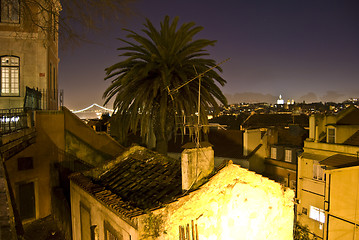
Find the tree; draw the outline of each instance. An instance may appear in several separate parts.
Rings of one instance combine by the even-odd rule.
[[[128,33],[127,37],[133,41],[118,39],[127,45],[117,49],[123,52],[118,56],[127,58],[105,69],[107,76],[104,80],[111,79],[111,83],[104,93],[105,104],[114,97],[114,108],[117,112],[116,116],[121,125],[120,139],[124,141],[129,131],[135,132],[139,129],[142,137],[147,139],[152,132],[156,138],[156,148],[159,153],[167,153],[167,143],[171,135],[179,129],[183,131],[184,117],[187,117],[187,125],[195,122],[188,122],[189,117],[194,117],[197,111],[198,89],[199,83],[197,79],[186,84],[191,79],[195,78],[200,73],[204,73],[201,78],[201,124],[207,124],[207,110],[211,107],[218,109],[218,101],[223,104],[227,103],[226,98],[216,84],[216,82],[223,86],[226,82],[216,71],[222,72],[221,68],[217,66],[215,61],[204,57],[209,55],[204,48],[208,46],[213,46],[216,41],[201,39],[193,40],[194,36],[204,28],[196,25],[192,22],[184,24],[177,28],[179,19],[175,17],[172,23],[167,15],[160,25],[160,30],[156,29],[152,23],[147,19],[143,30],[144,36],[125,28]]]
[[[136,1],[134,0],[0,0],[1,4],[1,13],[6,22],[17,23],[24,23],[25,29],[36,28],[49,38],[57,38],[59,35],[62,43],[71,44],[82,42],[85,38],[86,33],[88,29],[95,30],[100,28],[102,21],[111,18],[119,19],[119,16],[130,13],[129,3]],[[22,32],[23,28],[17,31]],[[34,29],[30,29],[32,32]]]

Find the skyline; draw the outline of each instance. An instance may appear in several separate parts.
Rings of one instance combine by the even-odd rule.
[[[359,96],[359,86],[357,82],[359,75],[359,17],[356,13],[359,9],[359,3],[352,1],[294,1],[289,2],[281,1],[228,1],[218,6],[218,1],[172,1],[156,0],[150,5],[144,1],[136,1],[131,7],[133,15],[120,17],[122,21],[104,24],[104,31],[97,33],[89,33],[88,38],[97,44],[86,43],[73,49],[60,50],[59,88],[64,90],[64,105],[74,109],[81,109],[93,103],[103,104],[102,94],[110,83],[103,80],[105,76],[104,69],[119,61],[117,48],[124,45],[115,38],[125,38],[126,32],[120,29],[125,28],[140,32],[147,16],[157,27],[166,14],[173,18],[178,15],[181,23],[192,21],[204,28],[197,37],[217,41],[216,45],[207,49],[210,54],[209,58],[215,59],[218,63],[228,58],[232,59],[221,66],[223,70],[222,77],[227,80],[227,84],[221,88],[224,94],[228,95],[229,104],[236,94],[244,99],[263,100],[277,98],[281,94],[284,99],[293,99],[297,101],[341,101],[351,97],[355,98]],[[106,106],[112,108],[112,104]]]

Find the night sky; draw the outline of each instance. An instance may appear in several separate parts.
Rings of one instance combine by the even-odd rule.
[[[59,87],[65,91],[64,103],[69,109],[81,109],[93,103],[103,104],[102,94],[109,85],[110,81],[104,81],[105,74],[104,69],[119,61],[117,48],[124,45],[116,38],[125,38],[126,33],[121,28],[128,28],[137,32],[142,28],[147,16],[157,27],[166,14],[172,17],[179,16],[181,23],[192,21],[205,28],[197,37],[217,41],[216,46],[207,48],[212,58],[219,62],[228,58],[232,59],[221,66],[224,71],[222,75],[228,82],[222,90],[228,97],[230,103],[237,101],[260,101],[273,102],[281,93],[283,98],[309,102],[318,101],[342,101],[351,97],[355,98],[359,96],[359,1],[331,0],[245,0],[222,1],[204,0],[142,0],[132,5],[133,14],[129,16],[122,16],[120,21],[105,23],[103,32],[88,33],[88,38],[96,44],[86,43],[73,49],[60,50]]]

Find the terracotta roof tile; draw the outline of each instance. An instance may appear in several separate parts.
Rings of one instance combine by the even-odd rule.
[[[358,109],[355,107],[350,107],[344,112],[340,115],[344,115],[335,123],[338,125],[359,125],[359,109]]]
[[[324,165],[337,168],[348,167],[355,166],[359,165],[359,161],[357,157],[344,155],[342,154],[335,154],[321,161],[320,162],[321,165]]]
[[[145,210],[159,207],[166,203],[173,201],[182,194],[181,167],[180,161],[160,155],[144,148],[142,150],[133,152],[121,160],[116,160],[117,162],[108,169],[104,169],[102,173],[97,177],[86,176],[80,173],[74,174],[70,177],[72,181],[91,194],[121,214],[130,218],[138,214],[142,214]]]
[[[264,128],[267,127],[280,126],[285,127],[283,126],[288,126],[291,124],[297,124],[303,127],[308,127],[309,125],[309,119],[307,115],[302,114],[302,115],[280,114],[252,114],[242,125],[242,127],[246,129]]]
[[[348,145],[355,146],[359,146],[359,130],[355,132],[351,137],[346,140],[343,144]]]

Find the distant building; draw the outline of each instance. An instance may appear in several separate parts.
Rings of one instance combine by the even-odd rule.
[[[58,55],[58,43],[57,32],[54,32],[52,37],[46,36],[35,24],[28,14],[26,15],[21,12],[21,1],[13,1],[1,0],[0,25],[0,109],[19,108],[25,107],[39,109],[58,109],[58,64],[59,60]],[[32,17],[37,18],[44,17],[47,21],[55,16],[47,14],[36,15],[35,12]],[[60,3],[54,11],[60,11]],[[39,11],[35,6],[32,12]],[[54,25],[53,29],[57,28]]]
[[[345,167],[341,166],[332,167],[325,171],[328,181],[325,181],[325,188],[327,193],[325,198],[326,204],[326,224],[324,224],[326,239],[330,240],[339,239],[358,239],[359,230],[358,229],[359,221],[358,223],[359,207],[359,193],[358,189],[359,185],[359,172],[358,159],[354,157],[347,157],[347,161],[353,163],[350,165],[357,165],[355,166],[351,166],[349,165]],[[333,156],[333,159],[336,159],[336,162],[344,156]]]
[[[288,99],[287,101],[287,105],[294,105],[295,103],[294,99],[290,99],[292,100]]]
[[[358,157],[359,147],[359,109],[351,107],[335,115],[314,114],[310,116],[310,126],[309,137],[304,143],[304,151],[298,160],[297,198],[298,204],[296,209],[297,221],[302,225],[307,225],[312,234],[322,239],[354,239],[353,236],[358,236],[358,218],[353,217],[358,215],[358,211],[355,207],[359,201],[349,198],[357,196],[358,183],[358,179],[353,179],[357,174],[357,167],[351,167],[359,165]]]
[[[283,100],[281,95],[279,95],[279,98],[277,100],[277,104],[279,105],[283,105],[284,103],[284,98]]]
[[[297,157],[302,151],[303,142],[307,135],[307,129],[309,124],[308,117],[304,115],[278,114],[253,114],[245,120],[241,126],[243,133],[243,156],[249,160],[249,169],[269,177],[281,183],[285,186],[295,189],[296,183]]]

